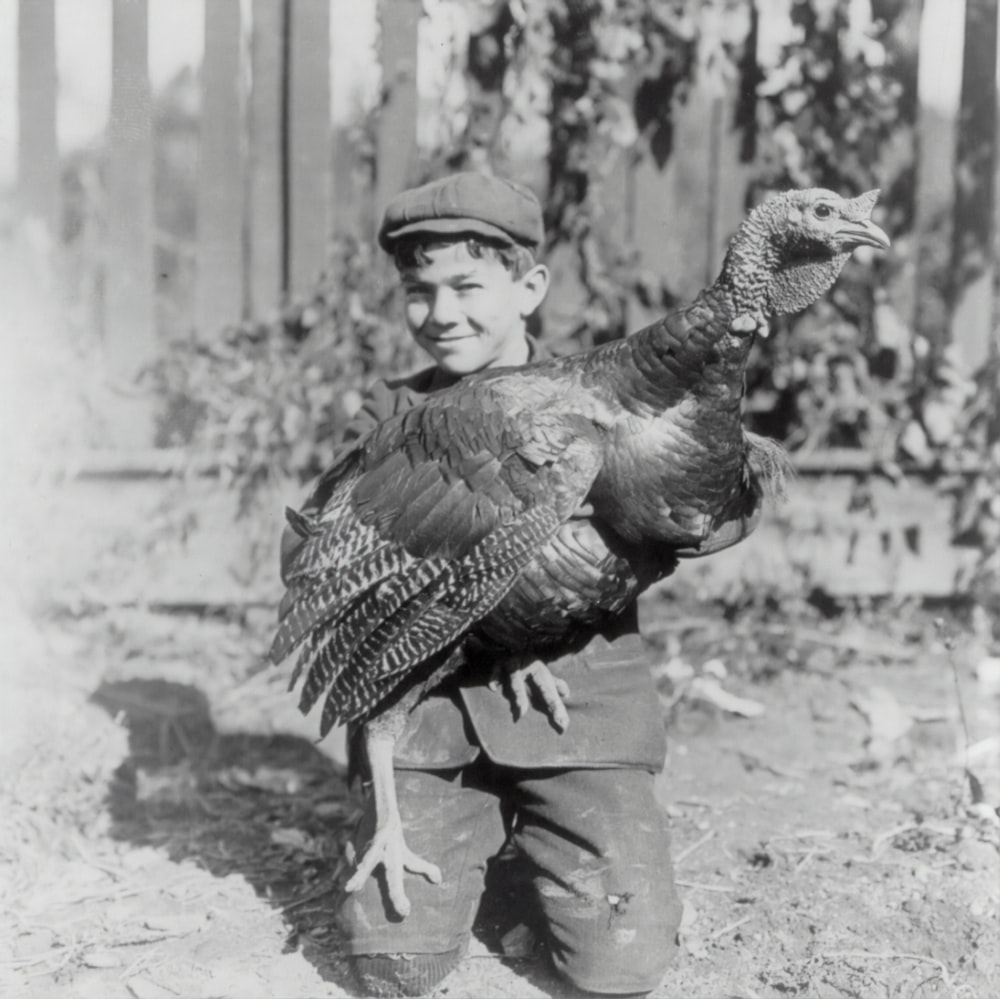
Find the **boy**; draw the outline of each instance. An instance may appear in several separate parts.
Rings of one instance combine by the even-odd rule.
[[[653,793],[654,775],[664,767],[666,745],[659,703],[639,636],[634,605],[611,629],[597,635],[579,652],[547,664],[555,676],[569,683],[569,728],[560,735],[541,712],[531,711],[516,721],[504,694],[486,684],[465,686],[449,681],[415,708],[395,751],[396,784],[407,843],[416,854],[440,866],[443,884],[407,877],[412,914],[400,922],[376,878],[345,898],[338,914],[363,994],[417,995],[430,990],[461,960],[483,890],[487,865],[505,845],[526,860],[555,970],[580,989],[599,994],[643,994],[657,986],[673,956],[681,909],[674,887],[666,818]],[[498,366],[522,364],[545,356],[528,333],[528,323],[548,292],[549,273],[534,257],[543,240],[541,208],[531,192],[504,180],[464,172],[402,193],[388,205],[379,233],[380,244],[394,259],[404,288],[406,325],[435,364],[407,379],[376,383],[344,438],[355,439],[386,418],[471,373]],[[374,814],[366,815],[361,838],[371,835]],[[562,528],[572,533],[583,518]]]

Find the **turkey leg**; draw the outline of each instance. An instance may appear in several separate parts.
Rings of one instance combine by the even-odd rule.
[[[399,916],[406,917],[410,912],[411,906],[403,888],[404,871],[424,875],[432,884],[440,884],[442,877],[438,867],[413,853],[406,845],[396,794],[393,760],[394,747],[406,714],[398,714],[366,724],[364,730],[365,744],[371,773],[376,819],[375,833],[355,872],[345,886],[345,891],[354,892],[360,890],[379,863],[384,866],[389,900]],[[398,719],[398,724],[386,726],[378,723]]]

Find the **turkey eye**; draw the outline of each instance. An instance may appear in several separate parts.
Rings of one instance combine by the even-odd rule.
[[[822,204],[815,205],[814,212],[817,218],[824,219],[829,218],[833,212],[829,205],[820,203]]]

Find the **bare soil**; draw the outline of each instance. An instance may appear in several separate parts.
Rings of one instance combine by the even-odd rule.
[[[679,959],[655,997],[986,997],[1000,995],[999,682],[988,645],[955,616],[936,629],[927,609],[889,605],[825,614],[807,604],[731,613],[714,604],[686,606],[654,594],[643,605],[644,632],[655,647],[671,755],[659,786],[672,822],[677,874],[685,904]],[[12,625],[4,679],[0,851],[5,888],[0,905],[0,994],[13,997],[158,997],[341,996],[353,994],[330,915],[359,802],[335,761],[315,745],[276,674],[255,672],[270,618],[154,614],[141,609],[80,611],[36,625],[21,617]],[[435,994],[446,996],[572,996],[549,971],[543,942],[519,930],[499,940],[496,925],[484,917],[469,956]]]

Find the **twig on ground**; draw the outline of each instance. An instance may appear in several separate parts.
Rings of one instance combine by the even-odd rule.
[[[748,922],[753,918],[753,914],[749,914],[733,922],[710,934],[706,937],[706,941],[714,941],[728,934]]]
[[[898,645],[889,643],[870,637],[863,638],[830,634],[818,630],[782,625],[767,625],[760,629],[767,634],[778,635],[792,634],[798,640],[858,653],[905,661],[913,660],[916,656],[916,651],[901,649]]]
[[[834,851],[813,846],[795,866],[795,872],[801,872],[812,860],[816,855],[826,856]]]
[[[954,684],[960,722],[963,734],[963,745],[964,749],[963,770],[974,805],[983,800],[982,787],[977,777],[972,773],[970,756],[971,738],[965,710],[960,681],[955,654],[955,641],[953,636],[947,632],[942,619],[938,618],[934,623],[937,631],[941,638],[947,653],[947,657]]]
[[[871,856],[876,857],[886,843],[902,833],[915,829],[920,828],[919,824],[912,822],[907,822],[894,827],[874,837],[872,841]]]
[[[334,883],[325,886],[298,899],[283,905],[282,910],[286,912],[329,894],[337,890],[337,885]]]
[[[152,960],[152,954],[147,951],[142,953],[126,968],[119,975],[120,980],[124,981],[130,978],[150,964]]]
[[[679,866],[681,863],[715,836],[715,830],[708,830],[701,838],[678,853],[674,860],[675,867]]]
[[[58,954],[60,959],[52,966],[47,966],[43,969],[25,974],[24,978],[35,978],[45,976],[54,976],[74,958],[81,951],[81,943],[76,933],[71,933],[72,939],[67,945],[61,948],[55,948],[44,955],[40,955],[30,960],[30,965],[46,961],[52,956]]]
[[[788,779],[801,780],[806,778],[808,772],[801,770],[772,763],[756,754],[752,754],[740,749],[727,747],[727,751],[735,753],[739,756],[741,763],[746,770],[762,769],[776,776]]]
[[[700,890],[712,892],[731,893],[738,889],[734,886],[707,884],[676,879],[674,883],[678,886],[694,890]]]
[[[854,959],[877,960],[907,960],[931,964],[937,967],[940,971],[942,980],[949,991],[953,991],[953,987],[947,967],[941,960],[928,956],[902,952],[876,952],[872,953],[861,951],[833,951],[824,953],[822,957],[826,959]]]

